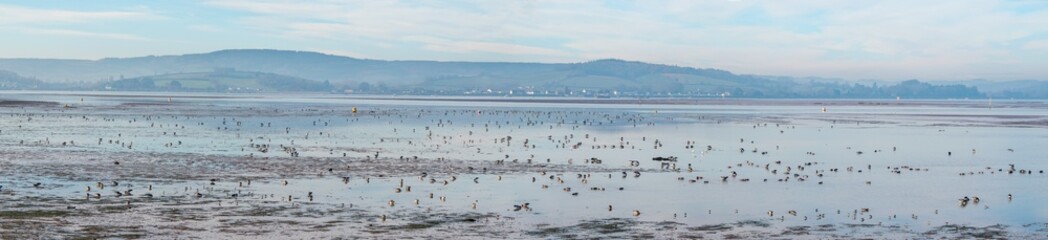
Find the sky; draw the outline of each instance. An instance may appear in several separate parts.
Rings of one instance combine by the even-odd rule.
[[[579,62],[611,58],[702,68],[716,68],[744,74],[886,80],[1006,80],[1029,79],[1048,80],[1048,0],[997,1],[993,0],[850,1],[660,0],[634,1],[530,1],[508,0],[482,1],[354,1],[208,0],[98,1],[0,0],[0,58],[42,58],[91,59],[198,53],[227,49],[276,49],[313,51],[359,58],[394,60],[483,61],[516,62]]]

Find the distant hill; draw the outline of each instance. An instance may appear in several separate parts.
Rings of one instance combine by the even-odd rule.
[[[223,50],[209,53],[168,56],[154,56],[127,58],[109,58],[97,60],[12,59],[0,59],[0,69],[15,72],[23,76],[28,76],[51,82],[95,82],[174,73],[205,72],[221,68],[232,68],[242,71],[265,72],[307,79],[337,83],[353,83],[366,82],[393,85],[416,84],[434,76],[472,76],[486,74],[515,74],[553,68],[555,65],[527,63],[485,63],[418,61],[388,61],[359,59],[312,52],[273,50]]]
[[[726,71],[711,69],[701,69],[610,59],[580,63],[547,65],[525,72],[501,73],[488,73],[469,75],[453,75],[430,77],[420,85],[428,87],[451,89],[473,86],[478,89],[511,89],[522,88],[552,90],[572,89],[611,90],[630,92],[703,92],[713,94],[735,91],[744,92],[762,92],[770,94],[785,94],[781,87],[790,84],[744,75],[736,75]]]
[[[38,89],[51,88],[51,85],[43,82],[36,79],[24,77],[12,72],[0,70],[0,90],[25,90]]]
[[[154,56],[130,58],[111,58],[96,60],[0,59],[0,68],[52,82],[101,82],[179,73],[199,73],[224,68],[234,68],[242,71],[263,72],[319,81],[327,81],[337,86],[356,89],[363,83],[379,89],[403,89],[420,88],[434,90],[458,91],[468,89],[492,89],[505,90],[523,87],[547,89],[576,89],[669,92],[688,89],[718,94],[727,91],[770,93],[779,89],[781,84],[756,77],[737,75],[722,70],[690,68],[619,60],[603,60],[571,64],[399,61],[368,60],[309,52],[273,50],[225,50],[209,53],[172,56]]]
[[[214,71],[208,72],[180,73],[141,77],[105,82],[99,84],[98,88],[108,90],[155,91],[177,91],[242,92],[294,92],[327,91],[332,90],[331,84],[270,73],[237,71],[233,69],[219,69]]]
[[[978,89],[994,89],[994,93],[1008,94],[1022,98],[1048,98],[1048,93],[1023,88],[1043,86],[1043,81],[1025,85],[997,85],[990,83],[978,85],[932,84],[916,81],[893,84],[851,84],[842,82],[737,74],[725,70],[685,67],[612,59],[575,63],[536,63],[393,61],[362,59],[311,52],[274,50],[221,50],[212,53],[91,60],[24,59],[0,59],[0,69],[16,73],[22,78],[93,89],[104,83],[115,89],[202,91],[225,91],[238,88],[248,88],[263,91],[318,91],[324,88],[357,93],[530,95],[541,95],[661,97],[674,96],[703,97],[850,98],[983,98],[987,93]],[[237,69],[237,80],[215,75],[215,69]],[[178,89],[169,85],[176,80],[181,85]]]
[[[998,81],[974,80],[972,81],[963,81],[954,83],[978,88],[984,93],[993,97],[1002,99],[1009,98],[1027,99],[1031,98],[1048,99],[1048,81],[1025,80],[1007,81]]]

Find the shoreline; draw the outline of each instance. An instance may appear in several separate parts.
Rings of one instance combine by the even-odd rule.
[[[893,99],[813,98],[673,98],[596,98],[544,96],[540,97],[524,96],[469,96],[451,95],[443,96],[421,95],[354,95],[323,93],[196,93],[178,92],[116,92],[94,91],[0,91],[0,94],[25,95],[114,98],[151,98],[155,97],[159,100],[176,99],[267,99],[271,100],[290,99],[382,100],[401,101],[477,102],[514,103],[591,104],[663,105],[712,105],[745,106],[913,106],[928,106],[990,108],[990,102],[985,99],[929,99],[921,98],[897,100]],[[1025,108],[1048,109],[1048,99],[1000,99],[993,101],[992,108]]]

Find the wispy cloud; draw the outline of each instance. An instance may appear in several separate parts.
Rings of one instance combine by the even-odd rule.
[[[545,37],[545,33],[523,30],[531,28],[514,18],[527,17],[528,10],[517,4],[469,3],[468,5],[482,10],[464,8],[460,5],[439,4],[426,6],[376,1],[337,1],[304,3],[277,1],[257,1],[220,0],[206,2],[213,6],[256,14],[242,19],[243,24],[280,37],[300,39],[326,39],[336,41],[348,39],[363,40],[378,46],[405,45],[419,45],[422,51],[456,54],[499,54],[509,56],[531,56],[543,59],[566,56],[567,52],[557,46],[541,46],[517,40],[523,37]]]
[[[133,19],[151,17],[151,15],[143,12],[125,11],[79,11],[31,8],[6,5],[0,5],[0,24],[22,24],[27,23],[31,24],[48,23],[73,23],[106,20]]]
[[[22,31],[26,33],[32,34],[47,35],[69,37],[80,37],[95,38],[117,40],[148,40],[145,38],[140,36],[129,34],[115,33],[93,32],[75,30],[65,29],[23,29]]]
[[[1037,51],[1041,51],[1048,52],[1048,39],[1043,40],[1031,41],[1023,45],[1024,49]]]
[[[1043,42],[1048,41],[1048,3],[1039,1],[973,0],[960,3],[950,0],[907,1],[703,1],[681,0],[628,1],[558,1],[536,0],[506,1],[368,1],[346,0],[303,1],[277,0],[204,0],[200,2],[146,3],[97,11],[62,10],[6,5],[0,4],[0,28],[38,28],[36,35],[51,34],[85,38],[134,39],[144,36],[164,35],[166,40],[188,42],[182,45],[208,51],[217,48],[257,47],[308,50],[315,49],[377,59],[417,59],[487,61],[583,61],[601,58],[618,58],[687,66],[719,68],[753,74],[902,79],[957,79],[974,77],[1025,78],[1047,77],[1048,51]],[[153,12],[168,14],[188,13],[186,18],[165,18],[168,28],[158,28],[150,23],[134,23],[112,28],[111,24],[158,17]],[[141,50],[165,47],[141,45]]]
[[[517,55],[534,55],[557,56],[566,55],[563,51],[552,49],[514,44],[508,43],[490,42],[468,41],[458,41],[428,37],[419,37],[406,37],[405,40],[423,43],[425,49],[446,52],[483,52],[504,54]]]
[[[0,5],[0,28],[25,34],[63,37],[63,39],[78,39],[87,38],[113,40],[131,40],[136,41],[147,40],[143,37],[135,34],[87,30],[81,26],[116,21],[127,21],[154,18],[158,16],[141,11],[79,11],[55,9],[32,8],[6,5]],[[137,10],[148,10],[140,8]]]

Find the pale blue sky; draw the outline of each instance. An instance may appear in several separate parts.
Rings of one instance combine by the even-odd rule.
[[[0,1],[0,57],[59,58],[90,59],[208,52],[223,49],[259,48],[315,51],[361,58],[404,60],[547,62],[577,62],[605,58],[614,58],[706,68],[716,68],[751,74],[897,80],[914,78],[930,80],[1011,79],[1048,79],[1048,1],[929,0],[915,1],[758,1],[746,0],[690,1],[336,1],[211,0],[207,1],[29,1]]]

